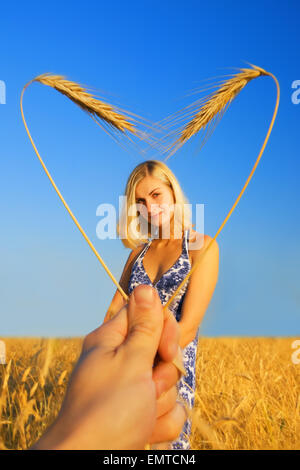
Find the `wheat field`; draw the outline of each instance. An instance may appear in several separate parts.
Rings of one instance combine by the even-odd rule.
[[[300,364],[294,364],[291,357],[293,351],[291,345],[296,338],[215,338],[199,337],[196,367],[197,383],[192,425],[191,450],[220,449],[236,450],[241,449],[300,449]],[[70,374],[80,354],[83,337],[75,338],[2,338],[6,346],[6,364],[0,364],[0,450],[25,450],[35,443],[56,417],[62,402]]]

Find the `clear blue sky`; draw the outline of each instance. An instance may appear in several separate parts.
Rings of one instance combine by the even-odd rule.
[[[299,245],[299,140],[300,106],[292,103],[292,82],[300,79],[299,52],[300,5],[297,1],[208,2],[151,0],[147,1],[124,1],[48,2],[5,3],[1,7],[1,79],[6,83],[6,104],[0,104],[1,134],[0,175],[1,179],[0,286],[0,336],[82,336],[100,325],[115,290],[114,285],[68,214],[40,164],[26,133],[20,114],[20,94],[25,83],[41,73],[52,72],[111,94],[124,108],[157,122],[192,101],[182,101],[183,97],[205,79],[234,72],[233,67],[246,67],[245,61],[258,65],[275,74],[281,86],[281,96],[278,115],[268,143],[254,176],[229,221],[217,239],[220,247],[220,267],[218,284],[200,329],[203,336],[296,336],[300,334]],[[23,104],[28,125],[41,156],[73,212],[118,280],[129,252],[118,239],[101,241],[96,237],[96,208],[102,202],[116,204],[130,172],[141,160],[139,153],[126,153],[84,113],[66,98],[48,87],[33,83],[25,92]],[[243,186],[259,153],[273,113],[276,97],[275,83],[269,76],[252,81],[233,102],[205,146],[195,156],[196,139],[168,161],[191,204],[205,203],[205,233],[214,236]]]

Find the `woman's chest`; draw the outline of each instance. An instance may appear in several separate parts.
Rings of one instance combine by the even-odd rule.
[[[182,246],[171,249],[156,250],[149,248],[145,253],[141,260],[142,267],[146,273],[153,284],[157,283],[161,277],[166,274],[170,274],[177,269],[177,267],[187,260],[192,266],[192,258],[189,253],[185,252]]]

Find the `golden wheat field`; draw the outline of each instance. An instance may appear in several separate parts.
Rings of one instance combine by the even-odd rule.
[[[221,449],[300,449],[300,364],[294,364],[291,358],[293,350],[291,346],[295,338],[212,338],[200,337],[198,347],[196,370],[197,384],[192,425],[191,450]],[[83,337],[81,338],[2,338],[6,346],[6,364],[0,364],[0,450],[16,449],[24,450],[34,444],[55,418],[62,402],[69,376],[80,354]]]

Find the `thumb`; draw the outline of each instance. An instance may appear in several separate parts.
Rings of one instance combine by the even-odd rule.
[[[124,352],[130,362],[135,364],[135,373],[152,371],[154,361],[158,348],[164,323],[163,307],[159,296],[157,290],[149,285],[138,285],[133,291],[132,295],[130,296],[127,314],[128,316],[128,334],[122,346]]]
[[[87,335],[84,339],[82,350],[83,354],[87,352],[93,348],[97,347],[108,352],[116,350],[124,341],[127,335],[127,304],[126,304],[109,320],[108,320]]]

